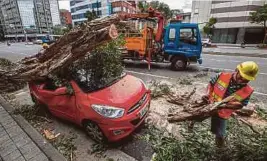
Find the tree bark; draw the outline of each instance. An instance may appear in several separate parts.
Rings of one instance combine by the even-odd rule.
[[[228,102],[233,101],[233,96],[229,96],[220,102],[218,104],[218,102],[214,104],[204,104],[203,106],[202,102],[198,104],[202,104],[202,106],[197,106],[196,104],[192,103],[190,103],[191,108],[182,110],[178,113],[174,114],[169,114],[167,120],[172,123],[174,122],[191,121],[202,121],[210,117],[216,113],[219,109],[223,109],[219,106],[221,106],[227,103]],[[228,109],[232,109],[236,110],[240,109],[239,107],[237,108],[226,108]],[[194,108],[191,107],[196,107]],[[222,107],[225,108],[227,107]]]
[[[66,34],[44,51],[30,57],[27,57],[16,63],[16,67],[10,70],[0,69],[0,91],[7,91],[11,90],[16,86],[24,82],[29,82],[37,80],[43,80],[51,74],[63,69],[76,60],[84,56],[89,52],[95,48],[112,39],[118,36],[115,25],[113,24],[118,24],[120,21],[120,17],[116,15],[108,17],[100,18],[92,21],[80,27],[76,27]]]

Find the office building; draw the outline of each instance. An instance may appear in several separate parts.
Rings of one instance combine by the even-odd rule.
[[[248,43],[246,44],[253,43],[260,43],[264,37],[262,26],[254,23],[251,23],[249,19],[250,12],[254,12],[265,4],[265,0],[251,0],[249,1],[238,0],[229,2],[221,1],[212,1],[211,17],[217,18],[217,22],[215,25],[214,36],[213,41],[220,43],[237,43],[239,44],[243,42]]]
[[[88,1],[80,0],[71,0],[70,3],[71,12],[73,25],[76,25],[86,21],[87,20],[86,16],[86,12],[88,11],[92,12],[94,11],[97,15],[99,17],[110,15],[114,13],[122,12],[129,13],[135,13],[136,11],[136,7],[137,1],[132,0],[126,1],[128,0],[92,0]]]
[[[72,20],[71,13],[67,10],[60,10],[60,14],[61,24],[64,26],[68,25],[72,25]]]
[[[210,0],[205,1],[201,0],[193,0],[192,2],[191,19],[191,23],[197,23],[199,24],[199,28],[202,30],[206,23],[207,22],[209,21],[211,8],[212,4],[212,1]]]
[[[200,28],[202,29],[204,25],[208,22],[210,17],[213,17],[217,19],[217,23],[215,24],[215,28],[213,33],[212,42],[217,43],[237,43],[239,44],[243,42],[248,43],[246,44],[253,43],[260,43],[262,40],[264,35],[263,28],[261,25],[250,22],[249,18],[250,12],[253,12],[265,4],[267,4],[267,0],[251,0],[247,1],[241,0],[234,0],[220,1],[216,0],[208,1],[197,0],[193,0],[192,9],[191,22],[198,23]]]
[[[1,0],[0,3],[1,21],[4,25],[4,30],[6,37],[14,38],[19,39],[23,39],[25,36],[25,34],[29,34],[28,36],[34,36],[30,34],[33,34],[47,34],[52,34],[52,30],[53,26],[60,25],[60,21],[58,5],[58,0]]]
[[[72,21],[74,25],[80,24],[81,23],[87,20],[86,16],[86,12],[88,11],[92,12],[94,11],[99,17],[109,15],[111,14],[111,4],[109,1],[105,0],[92,0],[88,1],[80,0],[71,0],[70,3],[71,13],[72,17]]]
[[[115,2],[111,2],[111,12],[112,14],[119,13],[136,13],[136,6],[135,1],[113,1]]]

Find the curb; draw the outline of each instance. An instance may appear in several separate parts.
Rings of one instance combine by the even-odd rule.
[[[0,94],[0,103],[11,116],[17,123],[22,129],[33,141],[48,158],[52,161],[66,161],[67,159],[61,154],[45,139],[43,137],[37,130],[33,127],[20,115],[12,115],[11,113],[14,109],[10,103],[8,103]]]
[[[233,56],[239,56],[252,57],[267,58],[267,54],[256,54],[258,53],[251,54],[247,54],[233,53],[228,53],[214,52],[203,52],[203,54],[210,55],[218,55]]]

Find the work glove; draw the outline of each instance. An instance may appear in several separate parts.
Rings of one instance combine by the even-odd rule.
[[[209,96],[207,95],[203,95],[202,98],[203,101],[209,104],[211,103],[209,99]]]

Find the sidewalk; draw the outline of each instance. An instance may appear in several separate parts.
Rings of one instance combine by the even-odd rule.
[[[0,160],[7,161],[13,161],[11,160],[20,161],[48,161],[48,159],[46,156],[37,146],[15,121],[5,109],[0,105]]]
[[[218,47],[216,48],[203,48],[203,54],[221,55],[234,56],[239,56],[254,57],[258,57],[267,58],[267,49],[263,49],[251,48],[247,47],[247,48],[227,47]]]

